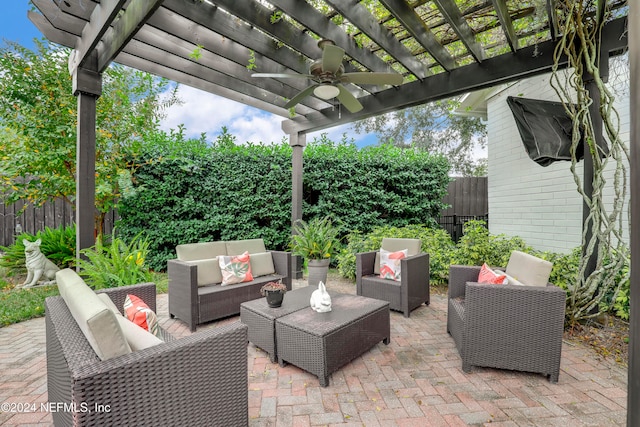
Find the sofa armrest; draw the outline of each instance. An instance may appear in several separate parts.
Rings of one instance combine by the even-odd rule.
[[[369,251],[371,252],[356,253],[356,278],[357,294],[361,296],[362,277],[365,276],[374,274],[375,258],[377,251]]]
[[[73,402],[79,407],[83,404],[91,408],[93,412],[77,413],[77,425],[248,425],[247,337],[247,327],[239,322],[233,322],[174,341],[82,367],[71,367],[70,385],[72,389]],[[108,406],[108,411],[94,411],[94,405]]]
[[[401,275],[403,299],[420,295],[426,298],[424,302],[429,302],[429,253],[421,253],[402,259],[401,260]]]
[[[124,314],[124,302],[127,295],[130,294],[135,295],[142,299],[149,307],[152,311],[156,312],[157,307],[156,304],[156,287],[155,283],[142,283],[133,285],[96,290],[96,293],[104,293],[108,295],[120,312],[122,314]]]
[[[448,294],[448,299],[466,296],[465,295],[465,287],[467,282],[476,282],[481,269],[481,266],[451,265],[449,269]]]
[[[189,325],[191,332],[194,332],[199,318],[198,295],[197,272],[197,265],[175,259],[167,261],[168,283],[168,305],[170,317],[177,316]]]
[[[282,283],[285,284],[288,290],[292,290],[292,258],[290,252],[280,251],[268,251],[271,253],[276,274],[283,276]]]

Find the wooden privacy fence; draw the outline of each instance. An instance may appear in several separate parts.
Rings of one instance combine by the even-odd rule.
[[[451,206],[443,210],[438,220],[439,225],[448,232],[454,241],[458,242],[463,233],[463,226],[467,221],[476,219],[483,220],[488,223],[488,177],[459,177],[448,184],[448,194],[443,198],[443,202]]]
[[[36,207],[29,205],[20,215],[19,213],[24,206],[24,202],[20,201],[10,205],[6,205],[3,200],[0,204],[0,246],[8,246],[14,243],[16,234],[23,231],[34,234],[45,229],[45,227],[55,228],[63,226],[71,225],[75,223],[75,212],[72,206],[60,199],[54,201],[45,203],[42,207]],[[117,217],[117,213],[113,211],[106,215],[105,224],[105,233],[108,234],[112,232],[114,223]]]
[[[18,214],[25,204],[21,201],[11,205],[0,203],[0,246],[8,246],[14,243],[16,232],[19,230],[33,234],[47,227],[54,228],[70,225],[75,222],[75,213],[73,207],[60,198],[37,208],[29,205],[22,214]],[[465,177],[457,178],[448,185],[448,195],[443,198],[443,202],[452,206],[442,211],[438,222],[452,237],[456,242],[462,235],[462,225],[470,219],[481,219],[488,220],[488,194],[486,177]],[[105,222],[105,234],[110,234],[117,218],[117,212],[113,211],[107,215]]]

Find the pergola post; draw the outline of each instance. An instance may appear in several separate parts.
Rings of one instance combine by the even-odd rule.
[[[630,321],[628,363],[627,427],[634,427],[640,425],[640,371],[640,183],[640,120],[637,119],[640,115],[640,25],[629,25],[628,30],[629,42],[630,82],[630,153],[630,201],[631,213],[630,242],[631,256],[630,299]],[[632,0],[629,4],[629,22],[640,22],[640,3]]]
[[[97,62],[93,54],[93,60],[88,61],[83,67],[75,68],[72,75],[73,81],[73,93],[77,98],[78,117],[77,128],[76,173],[76,198],[75,202],[76,230],[76,256],[79,257],[80,250],[93,246],[95,242],[95,166],[96,144],[96,102],[102,91],[102,79],[101,74],[97,72]]]
[[[306,133],[291,133],[289,136],[292,149],[292,228],[296,221],[302,219],[303,193],[303,151],[306,144]],[[293,277],[298,279],[302,277],[302,259],[298,256],[293,256]]]

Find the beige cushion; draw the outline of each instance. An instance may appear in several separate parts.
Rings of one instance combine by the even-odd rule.
[[[509,284],[513,284],[511,278],[526,285],[537,286],[546,286],[548,282],[553,265],[551,262],[536,257],[519,251],[513,251],[511,255],[505,271],[508,276]]]
[[[198,286],[203,286],[213,284],[217,284],[222,282],[222,276],[219,264],[218,258],[216,257],[212,259],[206,259],[190,261],[184,261],[189,264],[197,265],[197,282]]]
[[[103,360],[130,353],[131,349],[120,326],[115,314],[82,279],[76,272],[68,268],[56,272],[56,279],[59,291],[76,322],[99,358]]]
[[[176,246],[177,259],[184,261],[188,261],[206,259],[212,259],[220,255],[227,255],[225,242],[200,242],[198,243],[184,244]]]
[[[163,343],[162,340],[153,334],[145,330],[121,315],[117,308],[107,294],[103,293],[96,295],[113,311],[127,341],[133,351],[136,351],[155,346]]]
[[[381,249],[391,252],[395,252],[407,249],[408,256],[418,255],[421,251],[421,239],[395,238],[383,238],[381,244]],[[376,254],[374,268],[374,273],[378,275],[380,274],[380,256],[379,251]]]
[[[252,253],[250,256],[250,262],[253,278],[271,274],[275,274],[275,269],[272,256],[270,252],[261,252],[257,253]]]
[[[248,239],[244,240],[240,240],[230,241],[226,242],[226,247],[227,255],[233,256],[234,255],[240,255],[247,251],[250,254],[258,253],[262,252],[266,252],[265,245],[263,239]]]

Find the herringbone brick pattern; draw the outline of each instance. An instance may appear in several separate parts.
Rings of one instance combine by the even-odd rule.
[[[627,371],[611,362],[602,360],[589,349],[570,341],[563,344],[561,371],[558,384],[552,384],[540,375],[480,368],[467,375],[461,371],[461,362],[452,340],[446,332],[446,295],[432,295],[431,305],[417,308],[407,320],[399,313],[391,312],[391,343],[387,346],[381,343],[331,376],[329,388],[320,387],[317,378],[291,365],[284,367],[272,363],[263,351],[249,343],[249,426],[345,426],[388,427],[489,425],[494,426],[626,426]],[[36,319],[0,329],[0,403],[46,403],[46,372],[44,319]],[[51,425],[51,417],[47,412],[36,411],[27,413],[0,413],[0,424],[8,426]],[[191,334],[182,322],[168,318],[166,294],[158,297],[158,311],[162,325],[177,337]],[[215,327],[224,322],[238,321],[238,316],[202,326],[198,330]],[[335,285],[334,290],[354,293],[354,285]]]

